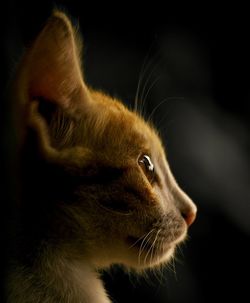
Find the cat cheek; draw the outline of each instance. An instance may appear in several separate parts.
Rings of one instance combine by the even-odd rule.
[[[154,198],[155,204],[160,208],[162,212],[167,212],[170,207],[172,203],[171,202],[171,197],[166,190],[164,192],[164,189],[159,187],[158,185],[154,185],[152,189],[152,191]]]

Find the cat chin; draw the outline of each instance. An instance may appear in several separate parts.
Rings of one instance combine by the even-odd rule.
[[[157,270],[157,268],[162,269],[162,265],[165,265],[174,257],[175,247],[174,245],[173,247],[169,248],[169,250],[162,255],[155,256],[154,258],[145,262],[142,260],[140,263],[137,258],[132,257],[122,258],[119,260],[111,262],[95,264],[95,268],[98,270],[108,270],[111,266],[115,265],[119,265],[120,266],[126,271],[126,270],[134,272],[138,274],[142,274],[143,275],[148,269],[152,269]]]
[[[132,268],[136,270],[143,270],[148,268],[152,268],[163,265],[169,261],[174,255],[175,249],[177,245],[184,241],[187,234],[186,228],[178,237],[170,242],[159,242],[145,243],[145,241],[139,239],[138,238],[136,242],[134,237],[129,237],[125,243],[122,241],[115,241],[116,245],[115,246],[109,246],[113,248],[110,251],[107,247],[95,252],[95,259],[91,263],[95,265],[95,267],[100,269],[105,268],[109,268],[110,265],[115,264],[121,264],[129,268]]]
[[[169,247],[164,253],[160,252],[159,252],[153,256],[155,257],[148,256],[150,253],[147,255],[147,252],[141,256],[141,260],[139,260],[139,256],[136,258],[132,258],[127,261],[124,265],[128,266],[134,270],[139,273],[143,273],[146,270],[150,268],[155,268],[156,270],[159,265],[159,268],[162,264],[166,264],[174,256],[175,246],[176,245],[171,245],[173,246],[169,246]]]
[[[165,264],[173,258],[176,246],[185,240],[187,233],[186,229],[179,237],[170,243],[167,243],[153,246],[141,243],[136,243],[136,245],[129,246],[129,257],[125,265],[129,266],[140,271],[149,268],[160,266],[165,263]]]
[[[150,249],[140,252],[140,249],[136,248],[131,249],[131,246],[125,254],[126,249],[120,250],[120,253],[114,255],[110,254],[110,260],[107,254],[105,259],[103,253],[101,258],[95,258],[95,260],[91,260],[95,268],[100,269],[105,269],[109,268],[112,264],[119,264],[139,272],[144,270],[148,268],[153,268],[161,265],[168,262],[173,257],[176,245],[176,244],[172,243],[160,248],[160,246],[152,255]]]
[[[172,244],[165,248],[157,251],[153,254],[151,256],[151,252],[152,251],[148,250],[147,251],[140,253],[139,249],[136,253],[136,251],[125,259],[122,263],[126,266],[135,270],[139,272],[143,271],[148,268],[154,268],[168,262],[173,257],[176,245]]]

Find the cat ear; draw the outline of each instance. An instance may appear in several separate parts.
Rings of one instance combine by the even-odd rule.
[[[27,125],[35,131],[38,139],[37,141],[42,154],[53,161],[66,158],[75,159],[70,157],[61,152],[57,145],[53,140],[51,132],[49,119],[57,112],[62,112],[70,118],[67,125],[68,129],[72,129],[77,118],[78,114],[89,109],[92,103],[88,89],[83,80],[80,58],[81,44],[68,18],[61,12],[56,11],[49,19],[45,26],[31,47],[27,51],[19,67],[16,80],[14,84],[13,94],[17,102],[18,112],[21,113],[17,119],[21,123],[20,130],[20,145],[22,145],[26,137],[27,131]],[[67,139],[62,137],[62,141]]]
[[[73,110],[82,105],[82,102],[89,103],[90,99],[86,85],[85,85],[81,71],[80,54],[81,48],[79,40],[68,18],[61,12],[56,11],[52,15],[26,55],[22,65],[23,67],[22,81],[26,82],[21,86],[27,88],[27,93],[26,97],[30,100],[43,99],[50,101],[64,109]]]

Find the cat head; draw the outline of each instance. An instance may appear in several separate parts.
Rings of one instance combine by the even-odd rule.
[[[35,133],[37,150],[46,167],[60,170],[63,177],[56,180],[43,178],[44,196],[55,206],[56,212],[60,213],[59,220],[50,223],[60,242],[66,245],[69,254],[76,251],[80,253],[97,267],[102,267],[114,263],[119,263],[138,268],[153,266],[169,259],[173,254],[175,248],[186,236],[188,227],[195,219],[196,207],[186,194],[178,186],[170,170],[162,143],[155,129],[138,114],[125,107],[122,102],[103,93],[92,89],[85,83],[81,67],[81,41],[69,20],[62,12],[54,12],[37,38],[25,55],[18,72],[15,89],[15,97],[20,107],[22,145],[28,145],[29,132]],[[32,177],[40,181],[39,168]],[[54,183],[52,187],[45,187],[48,182]],[[51,201],[51,191],[53,191],[53,201]],[[70,237],[65,238],[70,229]],[[38,203],[44,203],[38,199]]]

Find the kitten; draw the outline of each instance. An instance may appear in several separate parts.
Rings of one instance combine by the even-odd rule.
[[[173,256],[176,245],[184,240],[189,225],[194,221],[196,214],[196,206],[178,186],[171,172],[165,156],[164,149],[155,129],[141,118],[137,113],[130,111],[118,100],[112,98],[87,86],[81,71],[81,42],[66,15],[61,12],[55,11],[31,47],[27,51],[21,63],[16,77],[14,91],[14,100],[19,121],[18,129],[20,133],[20,175],[21,191],[18,211],[20,215],[17,246],[7,281],[7,294],[9,303],[40,303],[69,302],[106,303],[111,302],[98,276],[98,270],[117,263],[140,270],[166,262]]]

